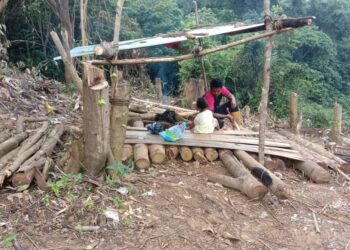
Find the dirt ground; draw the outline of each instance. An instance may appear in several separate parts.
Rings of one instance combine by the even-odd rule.
[[[161,166],[153,166],[147,173],[133,172],[126,175],[119,184],[109,182],[99,183],[78,175],[63,179],[61,174],[51,173],[52,186],[60,190],[58,197],[51,191],[46,194],[35,187],[23,193],[6,188],[0,191],[1,204],[0,225],[0,236],[3,240],[12,233],[16,233],[16,242],[24,249],[350,249],[350,200],[349,196],[350,186],[335,176],[330,184],[324,185],[313,184],[291,169],[280,171],[283,180],[290,185],[295,194],[295,200],[279,200],[269,193],[262,201],[252,201],[238,192],[207,181],[205,172],[227,173],[219,161],[201,166],[196,162],[187,163],[179,162],[167,162]],[[104,214],[107,209],[119,213],[119,222],[107,218]],[[316,218],[320,232],[316,232],[313,214]],[[124,191],[120,187],[127,187],[128,195]],[[96,226],[89,229],[83,226]],[[1,249],[7,249],[3,244]]]

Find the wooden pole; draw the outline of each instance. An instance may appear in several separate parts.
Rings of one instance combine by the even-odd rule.
[[[334,103],[334,107],[333,112],[334,110],[333,116],[332,133],[331,132],[332,138],[332,139],[338,143],[342,142],[341,141],[342,122],[342,107],[340,104],[336,103]]]
[[[129,107],[128,109],[129,101],[129,85],[126,83],[121,84],[122,78],[121,72],[118,72],[118,67],[113,67],[111,70],[112,87],[111,96],[111,100],[110,127],[111,128],[110,135],[110,146],[113,155],[116,162],[121,162],[122,160],[123,148],[125,137],[128,115]],[[119,39],[121,26],[121,22],[122,10],[125,0],[118,0],[116,7],[115,23],[113,43],[118,45]],[[116,170],[110,169],[109,173],[112,179],[118,179],[118,174]],[[118,48],[116,48],[114,60],[117,60],[118,54]]]
[[[110,61],[104,60],[94,60],[88,61],[94,65],[125,65],[144,64],[162,62],[176,62],[178,61],[194,59],[199,56],[205,56],[211,54],[231,48],[242,44],[254,41],[268,37],[286,32],[293,30],[292,28],[287,28],[285,29],[268,32],[239,40],[231,43],[213,48],[200,51],[196,54],[189,54],[180,56],[172,57],[163,57],[159,58],[159,57],[148,58],[132,59],[114,60]]]
[[[290,99],[290,128],[292,132],[292,133],[299,134],[298,127],[298,109],[297,111],[298,103],[298,96],[295,92],[291,92]]]
[[[270,69],[271,65],[272,47],[272,36],[273,35],[269,36],[265,46],[264,64],[263,79],[262,94],[260,103],[259,108],[259,162],[264,165],[264,161],[265,149],[264,151],[265,143],[265,133],[268,113],[267,110],[268,99],[270,84]],[[264,19],[267,32],[272,32],[273,28],[272,19],[270,15],[270,0],[264,0]]]

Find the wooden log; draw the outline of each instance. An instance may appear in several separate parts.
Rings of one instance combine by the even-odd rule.
[[[187,104],[191,109],[196,109],[196,103],[197,99],[203,96],[205,92],[205,85],[203,82],[203,81],[192,78],[190,78],[185,85],[183,93]]]
[[[204,154],[204,150],[203,149],[198,147],[194,147],[193,149],[192,147],[193,158],[201,164],[204,164],[208,162],[208,161]]]
[[[166,149],[166,154],[169,160],[174,160],[178,157],[179,153],[179,148],[176,146],[167,146]]]
[[[123,152],[122,161],[125,162],[129,160],[133,155],[134,154],[133,151],[132,145],[128,144],[124,144],[123,148]]]
[[[92,60],[88,62],[94,65],[127,65],[142,64],[162,62],[175,62],[185,60],[195,59],[199,56],[205,56],[211,54],[231,48],[236,46],[268,37],[286,32],[293,30],[292,28],[288,28],[276,31],[266,32],[262,34],[256,35],[236,41],[214,48],[203,50],[195,54],[190,54],[173,57],[152,58],[130,59],[115,60],[111,61],[103,60]]]
[[[136,144],[134,147],[134,153],[135,163],[135,167],[140,170],[148,168],[150,165],[150,163],[148,149],[147,145],[143,144]],[[133,125],[135,127],[144,127],[144,125],[142,121],[135,121]]]
[[[129,111],[134,112],[132,113],[144,114],[148,113],[148,109],[143,105],[131,104],[129,106]],[[131,116],[130,113],[129,116]]]
[[[150,145],[149,148],[150,160],[151,158],[152,163],[156,164],[160,164],[164,162],[166,158],[165,149],[166,148],[162,145],[156,144],[152,145]]]
[[[155,87],[158,100],[161,100],[163,96],[162,87],[162,83],[160,78],[156,78],[155,81]]]
[[[34,168],[40,168],[44,166],[46,161],[46,159],[44,158],[42,158],[37,161],[31,162],[29,166],[27,167],[30,168],[30,169],[24,172],[15,173],[11,179],[11,182],[14,187],[16,187],[24,185],[30,185],[34,177],[36,169]]]
[[[139,99],[134,97],[131,98],[131,99],[136,102],[147,104],[153,106],[160,107],[166,109],[168,109],[180,112],[185,112],[189,114],[191,113],[194,114],[199,112],[195,110],[193,110],[188,109],[177,107],[178,106],[167,105],[155,102],[144,100]]]
[[[236,184],[240,184],[234,188],[239,190],[250,198],[253,199],[262,199],[268,191],[266,187],[261,183],[254,178],[250,173],[241,163],[235,156],[233,156],[231,151],[225,150],[220,150],[219,156],[227,170],[236,178]]]
[[[16,122],[16,131],[17,133],[21,133],[25,131],[24,130],[25,117],[21,116],[18,116]]]
[[[180,155],[183,161],[187,162],[192,160],[193,156],[193,154],[191,148],[190,148],[186,146],[181,146],[179,150]]]
[[[9,162],[14,160],[14,159],[17,155],[20,149],[20,147],[18,147],[14,149],[2,157],[0,159],[0,170],[2,170]]]
[[[100,56],[108,60],[110,60],[114,59],[115,54],[116,56],[117,51],[116,47],[111,43],[105,42],[100,43],[102,44],[97,45],[94,49],[95,55]]]
[[[310,161],[300,162],[302,161],[297,161],[294,163],[294,167],[305,174],[308,177],[313,181],[316,183],[329,183],[331,179],[331,176],[329,172],[324,169],[314,162]]]
[[[138,121],[134,121],[133,126],[134,127],[142,127],[143,129],[144,125],[144,124],[142,120],[136,120]]]
[[[263,198],[267,192],[267,188],[260,184],[260,186],[249,186],[252,184],[243,177],[233,178],[229,176],[219,174],[209,173],[208,174],[208,180],[221,184],[224,186],[232,188],[241,192],[247,196],[249,198],[255,200],[259,200]]]
[[[205,156],[209,162],[212,162],[218,159],[219,155],[216,149],[212,148],[205,148],[204,153],[205,151]]]
[[[333,116],[333,120],[331,132],[331,136],[334,141],[338,143],[341,143],[342,139],[341,140],[342,124],[342,107],[340,104],[336,103],[334,103]]]
[[[329,152],[323,147],[317,144],[311,142],[299,136],[294,135],[291,133],[287,131],[283,130],[278,130],[277,132],[282,135],[286,137],[290,140],[294,141],[299,144],[313,151],[317,152],[317,153],[335,161],[336,163],[341,164],[345,163],[346,162],[333,154]]]
[[[49,123],[48,122],[44,122],[41,128],[36,131],[34,135],[30,136],[28,139],[23,142],[21,146],[20,153],[21,153],[29,149],[30,148],[39,141],[42,137],[47,131],[49,127]]]
[[[134,153],[135,163],[135,167],[140,170],[142,170],[147,168],[150,166],[150,162],[148,154],[148,147],[144,144],[136,144],[134,147]]]
[[[298,108],[297,110],[298,104],[298,96],[295,92],[291,92],[290,99],[290,128],[292,133],[299,134],[298,129]]]
[[[105,80],[104,75],[104,71],[85,63],[83,66],[84,71],[83,76],[83,103],[84,107],[83,112],[83,122],[84,144],[84,159],[83,164],[88,174],[95,176],[104,168],[107,158],[110,145],[109,130],[110,123],[109,104],[109,89],[108,84]]]
[[[11,137],[11,133],[7,130],[5,130],[1,132],[0,135],[0,144],[7,140]]]
[[[19,146],[19,145],[22,141],[28,137],[28,134],[24,132],[19,134],[18,134],[12,137],[0,144],[0,158],[2,157],[12,150]]]
[[[30,159],[27,161],[27,159],[36,153],[40,148],[44,140],[44,138],[42,138],[35,144],[30,148],[27,150],[23,152],[16,158],[12,164],[0,171],[0,187],[2,186],[5,179],[6,178],[10,177],[19,169],[22,164],[22,163],[27,162],[28,165],[29,165],[33,162],[35,162],[31,159]]]
[[[257,167],[262,169],[268,173],[272,180],[272,183],[269,188],[276,196],[282,199],[287,199],[293,197],[293,194],[289,187],[281,180],[270,171],[263,166],[263,165],[258,162],[247,153],[244,151],[238,150],[234,150],[233,152],[236,157],[249,169],[252,170]]]

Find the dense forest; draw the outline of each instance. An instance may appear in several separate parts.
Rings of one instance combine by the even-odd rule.
[[[317,16],[313,26],[301,28],[293,32],[274,37],[274,45],[271,78],[272,77],[269,106],[273,116],[280,118],[287,118],[290,91],[298,92],[300,99],[300,106],[305,126],[328,126],[331,121],[333,102],[337,101],[343,105],[345,112],[345,125],[350,126],[350,110],[349,106],[350,84],[350,2],[346,0],[281,0],[273,2],[273,18],[286,17]],[[58,32],[63,28],[70,30],[70,47],[81,46],[81,33],[79,28],[80,10],[78,0],[68,1],[67,17],[68,23],[64,23],[53,10],[50,1],[34,0],[23,0],[21,1],[10,1],[2,15],[2,24],[0,28],[0,37],[2,46],[7,48],[7,53],[2,52],[2,57],[23,70],[34,67],[45,77],[64,81],[63,67],[60,62],[56,63],[51,59],[58,54],[50,36],[50,31],[54,30]],[[261,91],[264,44],[263,40],[236,47],[204,58],[205,68],[209,78],[221,78],[237,97],[241,107],[248,105],[257,111]],[[193,1],[189,0],[126,0],[123,10],[121,40],[125,40],[151,36],[156,34],[176,31],[196,26]],[[250,0],[246,1],[230,0],[214,1],[198,0],[200,25],[215,24],[231,22],[240,22],[249,24],[263,22],[263,0]],[[88,0],[87,29],[89,44],[96,44],[100,42],[113,40],[115,0]],[[189,60],[177,64],[159,65],[125,69],[130,77],[136,78],[147,72],[151,75],[155,67],[166,67],[164,75],[172,74],[170,81],[184,84],[189,77],[199,78],[201,74],[199,60]],[[176,50],[162,46],[150,49],[121,53],[121,57],[129,57],[180,54]],[[239,37],[222,36],[204,39],[202,44],[206,48],[213,47],[248,35],[240,35]],[[179,88],[169,84],[166,92],[176,94]],[[181,45],[185,49],[192,49],[195,42],[191,41]],[[77,58],[78,65],[81,58]]]

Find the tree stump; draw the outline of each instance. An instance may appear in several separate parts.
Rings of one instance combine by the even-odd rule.
[[[136,168],[140,170],[148,168],[150,166],[150,162],[148,154],[148,147],[144,144],[136,144],[134,147],[135,166]]]
[[[83,103],[84,107],[83,112],[83,123],[84,145],[84,159],[83,164],[88,174],[95,176],[99,174],[99,173],[105,166],[108,154],[110,143],[109,133],[110,119],[110,113],[108,84],[105,80],[104,75],[104,71],[88,64],[84,64],[83,91]]]

